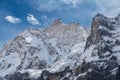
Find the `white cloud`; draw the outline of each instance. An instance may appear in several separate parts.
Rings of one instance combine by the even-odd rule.
[[[11,23],[13,23],[13,24],[21,22],[21,19],[19,18],[17,18],[9,15],[4,18]]]
[[[35,15],[29,14],[28,13],[27,19],[29,22],[30,23],[33,25],[40,25],[40,22],[33,16]]]

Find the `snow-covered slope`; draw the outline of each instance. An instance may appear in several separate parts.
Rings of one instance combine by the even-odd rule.
[[[77,62],[79,57],[84,50],[84,48],[87,36],[88,36],[88,30],[83,27],[82,28],[79,24],[73,23],[66,25],[61,22],[61,20],[57,19],[59,20],[55,20],[49,27],[42,29],[37,29],[31,28],[24,31],[19,34],[12,40],[6,44],[0,52],[0,76],[2,77],[6,77],[4,76],[12,74],[16,72],[20,72],[22,73],[27,72],[29,73],[31,77],[35,78],[35,77],[40,75],[42,70],[48,70],[51,72],[56,72],[64,70],[67,66],[70,66],[70,68],[73,68],[74,64],[75,63]],[[6,80],[8,78],[7,76]]]

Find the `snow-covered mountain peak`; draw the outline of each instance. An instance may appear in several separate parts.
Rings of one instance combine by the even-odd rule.
[[[104,14],[98,13],[94,16],[94,18],[98,17],[96,18],[104,18],[106,16],[102,15]]]
[[[88,31],[84,28],[74,23],[68,24],[66,25],[62,24],[61,20],[55,20],[51,26],[43,29],[30,28],[23,31],[19,34],[12,40],[6,44],[0,52],[1,53],[0,56],[1,56],[0,61],[0,76],[3,77],[9,74],[13,73],[17,71],[21,71],[29,69],[33,69],[35,70],[40,69],[38,70],[49,69],[54,72],[56,71],[63,70],[66,66],[70,65],[72,69],[74,62],[75,64],[76,60],[74,56],[80,55],[83,52],[85,44],[86,39],[88,35]],[[59,65],[59,67],[58,67],[55,65]],[[80,51],[79,49],[80,47]],[[17,65],[16,63],[17,61]],[[52,70],[53,69],[55,70]]]

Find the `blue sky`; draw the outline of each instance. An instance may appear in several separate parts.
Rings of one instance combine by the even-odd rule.
[[[62,18],[63,23],[68,24],[66,23],[75,22],[80,23],[82,26],[89,27],[93,16],[98,13],[101,13],[107,16],[112,17],[117,16],[120,12],[120,1],[118,0],[8,0],[0,0],[0,48],[8,41],[15,37],[18,33],[27,28],[32,27],[39,28],[48,26],[51,23],[56,19],[60,18],[61,20]]]

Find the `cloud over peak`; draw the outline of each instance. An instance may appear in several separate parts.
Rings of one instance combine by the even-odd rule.
[[[33,8],[41,11],[50,12],[55,10],[56,11],[64,10],[64,8],[73,8],[77,7],[77,5],[82,3],[82,1],[80,0],[43,0],[45,1],[37,0],[32,0],[27,2],[30,2],[30,4]]]
[[[40,22],[33,16],[35,15],[29,14],[28,13],[27,20],[27,21],[33,25],[40,25]]]
[[[13,24],[21,22],[21,19],[19,18],[8,15],[4,18],[8,21],[8,22],[13,23]]]

